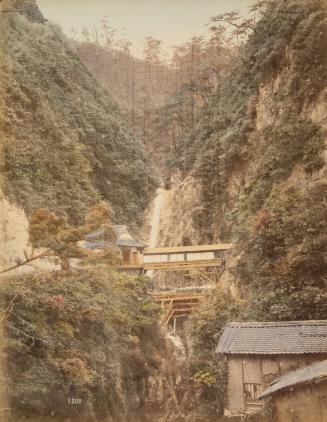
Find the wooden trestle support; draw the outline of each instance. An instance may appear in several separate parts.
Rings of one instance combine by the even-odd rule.
[[[120,270],[127,271],[137,272],[144,275],[148,272],[159,274],[161,272],[176,272],[199,273],[204,280],[211,286],[215,285],[218,275],[218,268],[224,266],[224,256],[225,252],[232,248],[232,244],[214,244],[208,245],[151,248],[144,249],[143,254],[138,257],[138,263],[124,262]],[[201,292],[195,292],[178,290],[174,290],[162,292],[154,292],[152,295],[155,302],[161,305],[162,311],[161,326],[168,327],[173,320],[175,332],[176,320],[188,317],[199,304],[200,300],[205,294],[205,289]],[[150,275],[154,278],[156,276]]]
[[[173,292],[167,292],[163,293],[153,293],[152,296],[155,302],[161,305],[162,311],[162,316],[160,322],[161,326],[167,327],[173,319],[175,321],[179,318],[184,318],[188,317],[199,304],[200,300],[204,297],[204,293],[195,293]]]

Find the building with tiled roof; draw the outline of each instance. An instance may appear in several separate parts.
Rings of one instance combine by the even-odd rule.
[[[327,351],[327,321],[296,321],[294,322],[234,322],[227,325],[224,331],[216,350],[217,353],[232,354],[261,354],[259,355],[290,354],[323,353]]]
[[[228,371],[228,399],[226,405],[226,415],[253,413],[261,410],[263,405],[259,397],[272,381],[291,370],[295,370],[317,361],[327,360],[327,321],[294,321],[290,322],[232,322],[226,326],[218,344],[216,353],[226,356]]]
[[[138,266],[142,260],[140,253],[146,248],[147,244],[133,237],[126,225],[114,225],[113,227],[116,239],[114,242],[111,240],[106,238],[105,229],[101,228],[93,232],[86,235],[82,245],[85,248],[97,251],[115,246],[119,248],[121,252],[123,265],[128,265],[132,267]]]
[[[104,229],[99,229],[93,232],[86,235],[84,245],[86,248],[93,249],[103,249],[109,247],[116,246],[120,248],[134,248],[139,250],[143,250],[147,245],[147,244],[134,238],[129,231],[128,227],[125,225],[114,225],[113,227],[116,237],[116,241],[114,244],[112,241],[105,238],[105,233]]]
[[[269,400],[274,412],[274,422],[325,422],[327,418],[327,359],[290,372],[278,378],[261,394],[260,399]]]

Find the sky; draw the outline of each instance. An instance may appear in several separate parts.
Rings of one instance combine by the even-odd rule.
[[[246,15],[252,0],[36,0],[46,19],[59,24],[69,36],[72,27],[79,32],[84,27],[99,26],[104,17],[108,16],[109,25],[118,29],[119,36],[129,40],[136,46],[140,46],[145,37],[151,36],[162,41],[165,48],[184,43],[194,36],[206,34],[206,26],[211,16],[234,10],[240,11],[242,15]]]

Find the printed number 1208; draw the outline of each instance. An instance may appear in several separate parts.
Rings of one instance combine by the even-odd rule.
[[[81,405],[82,403],[82,399],[80,398],[68,398],[68,404],[73,405]]]

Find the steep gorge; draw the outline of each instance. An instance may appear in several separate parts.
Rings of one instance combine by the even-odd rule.
[[[234,246],[216,292],[210,294],[186,325],[193,348],[190,364],[193,371],[206,371],[221,383],[215,387],[207,390],[207,398],[216,410],[222,411],[224,394],[223,387],[224,373],[223,362],[217,362],[214,351],[225,323],[232,320],[255,320],[264,321],[327,319],[326,298],[327,252],[326,231],[326,163],[327,119],[326,96],[327,90],[326,67],[327,19],[325,3],[317,0],[281,1],[275,0],[263,5],[260,19],[237,55],[241,65],[223,78],[194,134],[183,145],[185,156],[191,157],[190,165],[181,182],[175,183],[161,238],[161,244],[180,244],[184,235],[195,243],[232,242]]]
[[[326,170],[326,81],[324,69],[326,65],[327,56],[324,47],[327,35],[325,10],[321,1],[304,2],[298,1],[285,4],[278,2],[271,2],[245,46],[240,50],[240,57],[244,63],[240,68],[227,75],[213,97],[206,113],[210,114],[211,118],[204,117],[197,130],[200,134],[198,139],[186,145],[186,153],[193,152],[193,169],[180,181],[174,184],[174,197],[181,200],[171,200],[171,209],[165,224],[172,228],[176,217],[181,228],[175,239],[171,239],[169,229],[163,231],[161,243],[181,243],[181,233],[188,235],[196,241],[235,241],[238,248],[249,234],[250,226],[257,213],[267,208],[272,201],[292,187],[305,187],[315,182],[325,180]]]
[[[45,395],[41,401],[37,399],[47,382],[44,376],[39,378],[38,365],[46,349],[49,354],[43,364],[44,375],[56,373],[59,390],[68,394],[67,385],[80,388],[86,398],[81,414],[65,405],[57,416],[98,420],[103,416],[112,421],[162,420],[201,420],[198,416],[185,418],[179,410],[199,415],[206,420],[222,412],[224,393],[224,363],[215,359],[214,350],[224,324],[233,319],[273,320],[327,318],[327,296],[325,292],[327,273],[326,195],[327,87],[326,70],[327,18],[323,2],[318,0],[301,0],[285,2],[272,0],[261,11],[261,18],[239,53],[240,66],[223,77],[195,131],[179,149],[188,159],[189,171],[182,167],[172,180],[172,190],[165,192],[160,239],[161,245],[180,245],[188,238],[193,244],[222,241],[235,243],[220,282],[225,286],[212,292],[187,324],[188,341],[192,348],[189,355],[190,368],[184,367],[173,354],[177,351],[156,332],[158,316],[143,288],[145,280],[133,280],[114,273],[97,273],[90,269],[77,275],[26,276],[5,287],[3,303],[8,304],[17,289],[23,288],[25,296],[19,299],[18,316],[31,324],[27,332],[51,343],[31,345],[26,339],[18,345],[21,356],[29,355],[30,368],[17,356],[11,362],[13,368],[20,368],[27,377],[17,381],[11,394],[19,412],[50,416],[53,396]],[[11,47],[5,112],[8,117],[4,139],[6,153],[4,193],[30,213],[32,208],[46,205],[75,221],[79,220],[86,207],[101,196],[111,202],[115,209],[118,222],[140,224],[140,216],[156,186],[150,166],[141,145],[129,131],[108,95],[69,49],[59,29],[47,24],[28,8],[27,17],[9,17],[5,23]],[[19,215],[24,238],[25,214],[5,199],[2,206],[11,215]],[[205,382],[197,384],[190,382],[190,375],[206,373]],[[62,308],[56,302],[64,287],[66,301]],[[23,330],[22,320],[11,316],[10,323]],[[64,347],[62,353],[52,347],[53,337]],[[26,394],[33,398],[29,404],[17,405]],[[9,348],[17,348],[17,337],[11,334]],[[59,409],[66,398],[57,393],[55,399]],[[80,334],[84,329],[86,342],[82,347]],[[27,391],[32,378],[36,390]],[[46,320],[34,310],[43,309]],[[89,298],[81,306],[80,298]],[[77,349],[82,351],[74,361]],[[32,52],[28,58],[24,48]],[[76,74],[81,83],[75,83]]]
[[[91,266],[79,270],[67,271],[27,271],[1,276],[0,297],[2,346],[0,355],[1,403],[0,419],[17,422],[22,420],[45,421],[124,421],[183,420],[178,403],[184,399],[184,408],[193,409],[195,404],[188,401],[191,393],[187,369],[179,362],[178,351],[160,331],[158,325],[158,309],[150,300],[148,280],[118,273],[109,266]],[[0,216],[1,270],[24,259],[24,251],[28,244],[28,218],[36,208],[47,207],[72,224],[81,222],[88,207],[101,199],[109,201],[115,212],[115,221],[136,228],[141,224],[144,211],[157,183],[151,165],[140,142],[134,137],[109,95],[69,48],[69,44],[60,29],[46,22],[33,0],[6,2],[6,7],[14,12],[0,15],[1,37],[1,114],[1,187]]]

